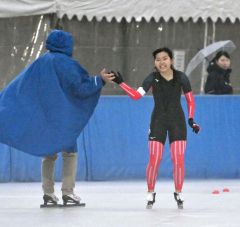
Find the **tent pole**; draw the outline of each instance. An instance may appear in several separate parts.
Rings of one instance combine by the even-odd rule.
[[[206,63],[206,59],[204,59],[202,66],[201,78],[200,93],[201,94],[205,93],[204,92],[204,87],[205,77]],[[204,49],[207,45],[208,39],[208,20],[206,20],[205,24],[204,39]]]
[[[215,41],[216,31],[216,25],[214,21],[212,21],[212,31],[213,29],[212,34],[212,43],[216,42]]]

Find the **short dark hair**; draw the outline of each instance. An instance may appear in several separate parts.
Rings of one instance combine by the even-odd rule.
[[[218,61],[220,57],[224,56],[229,59],[230,59],[230,56],[228,52],[224,51],[219,51],[216,55],[214,59],[216,61]]]
[[[166,47],[161,47],[163,48],[159,48],[154,51],[153,52],[152,54],[155,60],[157,54],[161,52],[166,52],[170,58],[171,59],[173,59],[173,54],[172,50]]]

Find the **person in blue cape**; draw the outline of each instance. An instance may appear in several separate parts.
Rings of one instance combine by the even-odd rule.
[[[113,74],[103,69],[99,75],[95,76],[89,76],[88,72],[75,60],[72,58],[73,50],[73,38],[71,34],[60,30],[53,30],[46,39],[46,47],[48,51],[23,70],[0,94],[0,142],[32,155],[44,157],[42,163],[42,176],[44,196],[44,201],[56,204],[58,200],[54,193],[54,165],[58,152],[62,152],[63,160],[62,192],[63,198],[71,199],[79,202],[80,198],[75,195],[73,191],[75,182],[76,172],[76,165],[77,156],[76,141],[79,135],[89,120],[98,102],[101,90],[106,82],[111,82],[114,78]]]

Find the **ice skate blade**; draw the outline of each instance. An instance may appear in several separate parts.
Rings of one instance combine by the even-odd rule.
[[[150,209],[148,210],[152,209],[153,205],[148,205],[147,204],[146,209]]]
[[[40,206],[40,208],[61,208],[76,207],[84,207],[87,205],[84,203],[81,203],[77,204],[64,204],[66,205],[62,204],[46,204],[48,205],[42,204]]]
[[[60,206],[64,208],[67,207],[84,207],[87,205],[84,203],[76,203],[78,204],[74,203],[69,203],[71,204],[60,204]]]
[[[41,203],[40,208],[57,208],[61,207],[61,204],[42,204]]]
[[[183,204],[178,204],[178,209],[183,209]]]
[[[153,202],[149,201],[146,206],[146,209],[152,209],[153,205]]]

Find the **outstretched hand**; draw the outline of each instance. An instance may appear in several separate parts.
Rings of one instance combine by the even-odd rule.
[[[113,73],[115,77],[113,80],[115,83],[120,84],[125,81],[123,79],[123,78],[120,72],[117,72],[117,73],[113,71],[110,72]]]
[[[197,134],[200,130],[200,126],[194,122],[193,118],[189,118],[188,121],[189,126],[193,129],[193,132]]]
[[[107,83],[113,83],[113,81],[115,77],[113,73],[111,72],[107,72],[106,69],[103,69],[100,73],[102,80]]]

